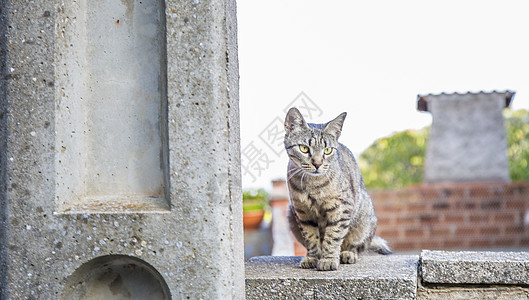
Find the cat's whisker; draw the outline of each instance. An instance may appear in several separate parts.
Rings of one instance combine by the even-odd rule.
[[[290,170],[287,172],[289,174],[293,172],[298,172],[302,169],[299,168],[295,168]]]
[[[331,179],[328,174],[329,173],[325,173],[326,176],[329,181],[330,184],[331,181]]]
[[[307,172],[303,172],[302,176],[301,177],[301,188],[303,191],[303,179],[306,173]]]
[[[288,180],[290,180],[293,176],[297,175],[304,170],[300,169],[296,169],[294,173],[293,171],[293,173],[289,175]]]
[[[327,174],[332,178],[334,178],[335,174],[336,174],[334,170],[330,169],[331,170],[328,170]]]

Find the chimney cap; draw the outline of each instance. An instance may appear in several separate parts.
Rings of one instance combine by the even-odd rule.
[[[515,91],[508,90],[502,91],[498,91],[494,90],[491,92],[482,91],[476,92],[471,92],[469,91],[465,93],[457,93],[459,92],[451,93],[444,93],[444,92],[437,94],[432,94],[432,93],[424,95],[417,95],[417,110],[422,111],[428,111],[428,98],[432,98],[435,97],[449,95],[447,96],[468,95],[476,95],[481,94],[485,95],[498,94],[503,94],[505,97],[505,107],[509,107],[515,94]]]

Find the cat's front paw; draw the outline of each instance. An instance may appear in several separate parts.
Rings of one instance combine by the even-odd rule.
[[[338,258],[321,258],[317,263],[317,270],[322,271],[328,271],[337,270],[339,263],[340,262]]]
[[[301,267],[305,269],[316,268],[318,260],[318,259],[314,257],[306,256],[301,261]]]
[[[358,257],[358,256],[357,252],[353,251],[342,251],[340,255],[340,257],[341,263],[346,264],[354,264],[356,261]]]

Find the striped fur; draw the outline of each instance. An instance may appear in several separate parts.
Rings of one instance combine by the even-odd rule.
[[[307,248],[307,256],[302,259],[301,268],[315,268],[319,270],[336,270],[340,262],[351,264],[356,262],[358,254],[367,248],[383,254],[391,253],[384,240],[374,235],[377,220],[371,199],[365,187],[357,164],[350,150],[338,141],[346,113],[342,113],[335,119],[325,124],[307,124],[297,108],[290,108],[285,120],[285,147],[289,157],[287,179],[291,201],[288,216],[291,229],[297,240]]]

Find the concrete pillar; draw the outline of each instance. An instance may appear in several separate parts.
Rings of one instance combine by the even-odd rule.
[[[418,96],[418,110],[432,112],[433,120],[426,156],[424,182],[490,181],[510,181],[507,154],[507,144],[502,112],[503,108],[508,107],[514,95],[512,91],[498,92],[494,91],[489,93],[484,92],[460,94],[458,93]]]
[[[0,299],[61,299],[128,296],[147,297],[151,299],[242,299],[244,295],[244,276],[238,97],[238,75],[235,1],[197,1],[191,2],[152,0],[108,1],[44,1],[34,4],[8,0],[0,3],[0,57],[2,74],[0,90]]]
[[[272,181],[273,188],[271,193],[269,202],[270,202],[272,217],[272,232],[273,242],[272,255],[275,256],[306,256],[306,249],[295,238],[290,230],[287,217],[287,213],[290,202],[287,185],[285,179],[277,179]]]
[[[272,235],[273,239],[272,256],[291,256],[295,254],[294,249],[294,239],[291,233],[286,215],[289,203],[289,197],[286,185],[286,181],[280,179],[271,181],[273,188],[269,200],[271,208],[272,220]]]

